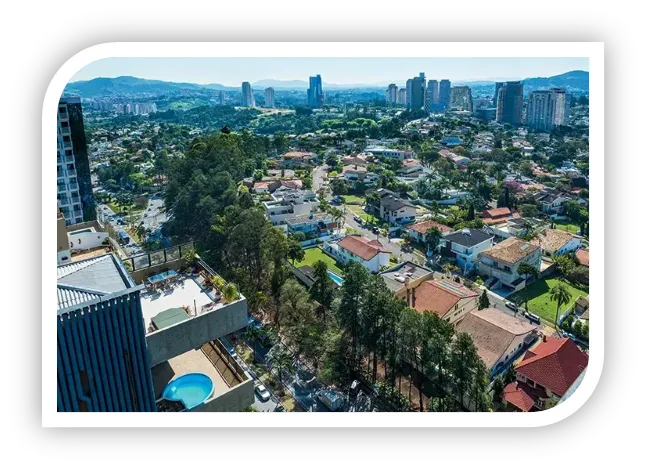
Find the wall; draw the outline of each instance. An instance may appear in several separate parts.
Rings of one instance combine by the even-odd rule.
[[[77,233],[73,234],[68,232],[67,236],[69,241],[69,245],[72,252],[77,252],[91,249],[99,247],[103,245],[105,240],[108,238],[108,233],[92,231],[90,232]]]
[[[151,367],[196,348],[200,347],[204,344],[247,326],[248,317],[247,310],[247,300],[243,298],[212,311],[185,320],[173,326],[149,334],[146,338]]]
[[[563,254],[576,251],[577,250],[581,247],[581,238],[577,237],[574,237],[571,239],[563,246],[558,250],[557,250],[556,254]]]
[[[446,314],[443,318],[449,323],[454,324],[461,320],[467,313],[475,309],[476,305],[477,297],[470,298],[461,299],[454,308],[448,312]]]
[[[253,380],[247,379],[248,380],[232,388],[227,392],[221,395],[217,396],[191,411],[195,412],[238,412],[253,404],[255,400],[254,395],[254,387]]]
[[[141,284],[149,277],[158,273],[163,272],[169,270],[175,270],[177,271],[185,267],[187,263],[182,257],[180,259],[168,262],[164,264],[160,264],[134,271],[129,272],[136,284]]]

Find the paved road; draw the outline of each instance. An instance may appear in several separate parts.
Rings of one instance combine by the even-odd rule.
[[[146,228],[153,230],[159,227],[166,222],[167,218],[164,208],[163,199],[150,198],[146,210],[142,213],[141,218]]]
[[[327,173],[328,165],[321,165],[323,166],[318,166],[313,169],[312,174],[312,188],[314,192],[318,191],[324,182],[324,177]]]

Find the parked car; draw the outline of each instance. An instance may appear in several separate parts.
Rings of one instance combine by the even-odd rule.
[[[516,313],[519,309],[518,305],[514,304],[516,303],[509,302],[505,302],[505,306],[513,311],[516,311]]]
[[[525,317],[529,319],[531,322],[540,323],[541,321],[540,317],[532,313],[528,312],[524,312]]]
[[[379,234],[380,232],[379,228],[377,227],[373,227],[371,231],[375,234]]]
[[[274,411],[277,412],[284,412],[286,411],[284,407],[280,404],[278,404]]]
[[[266,402],[270,399],[271,395],[267,389],[263,384],[259,383],[258,382],[255,386],[255,391],[258,397],[262,402]]]
[[[355,215],[353,218],[354,221],[360,224],[364,223],[363,222],[363,219],[362,221],[361,217]]]

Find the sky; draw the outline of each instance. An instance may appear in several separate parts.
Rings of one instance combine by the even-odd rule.
[[[423,71],[428,79],[449,79],[453,81],[498,80],[512,80],[533,77],[547,77],[573,70],[588,70],[588,58],[481,58],[264,58],[108,58],[93,62],[76,73],[70,81],[88,80],[99,77],[133,76],[141,78],[202,84],[216,83],[231,86],[239,86],[242,81],[254,82],[264,79],[293,80],[307,80],[309,76],[320,74],[326,83],[341,84],[374,84],[401,83]]]

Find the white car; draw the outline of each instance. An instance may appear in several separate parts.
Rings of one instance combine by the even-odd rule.
[[[255,391],[258,397],[262,402],[266,402],[270,399],[271,395],[267,389],[263,384],[257,383],[255,386]]]

